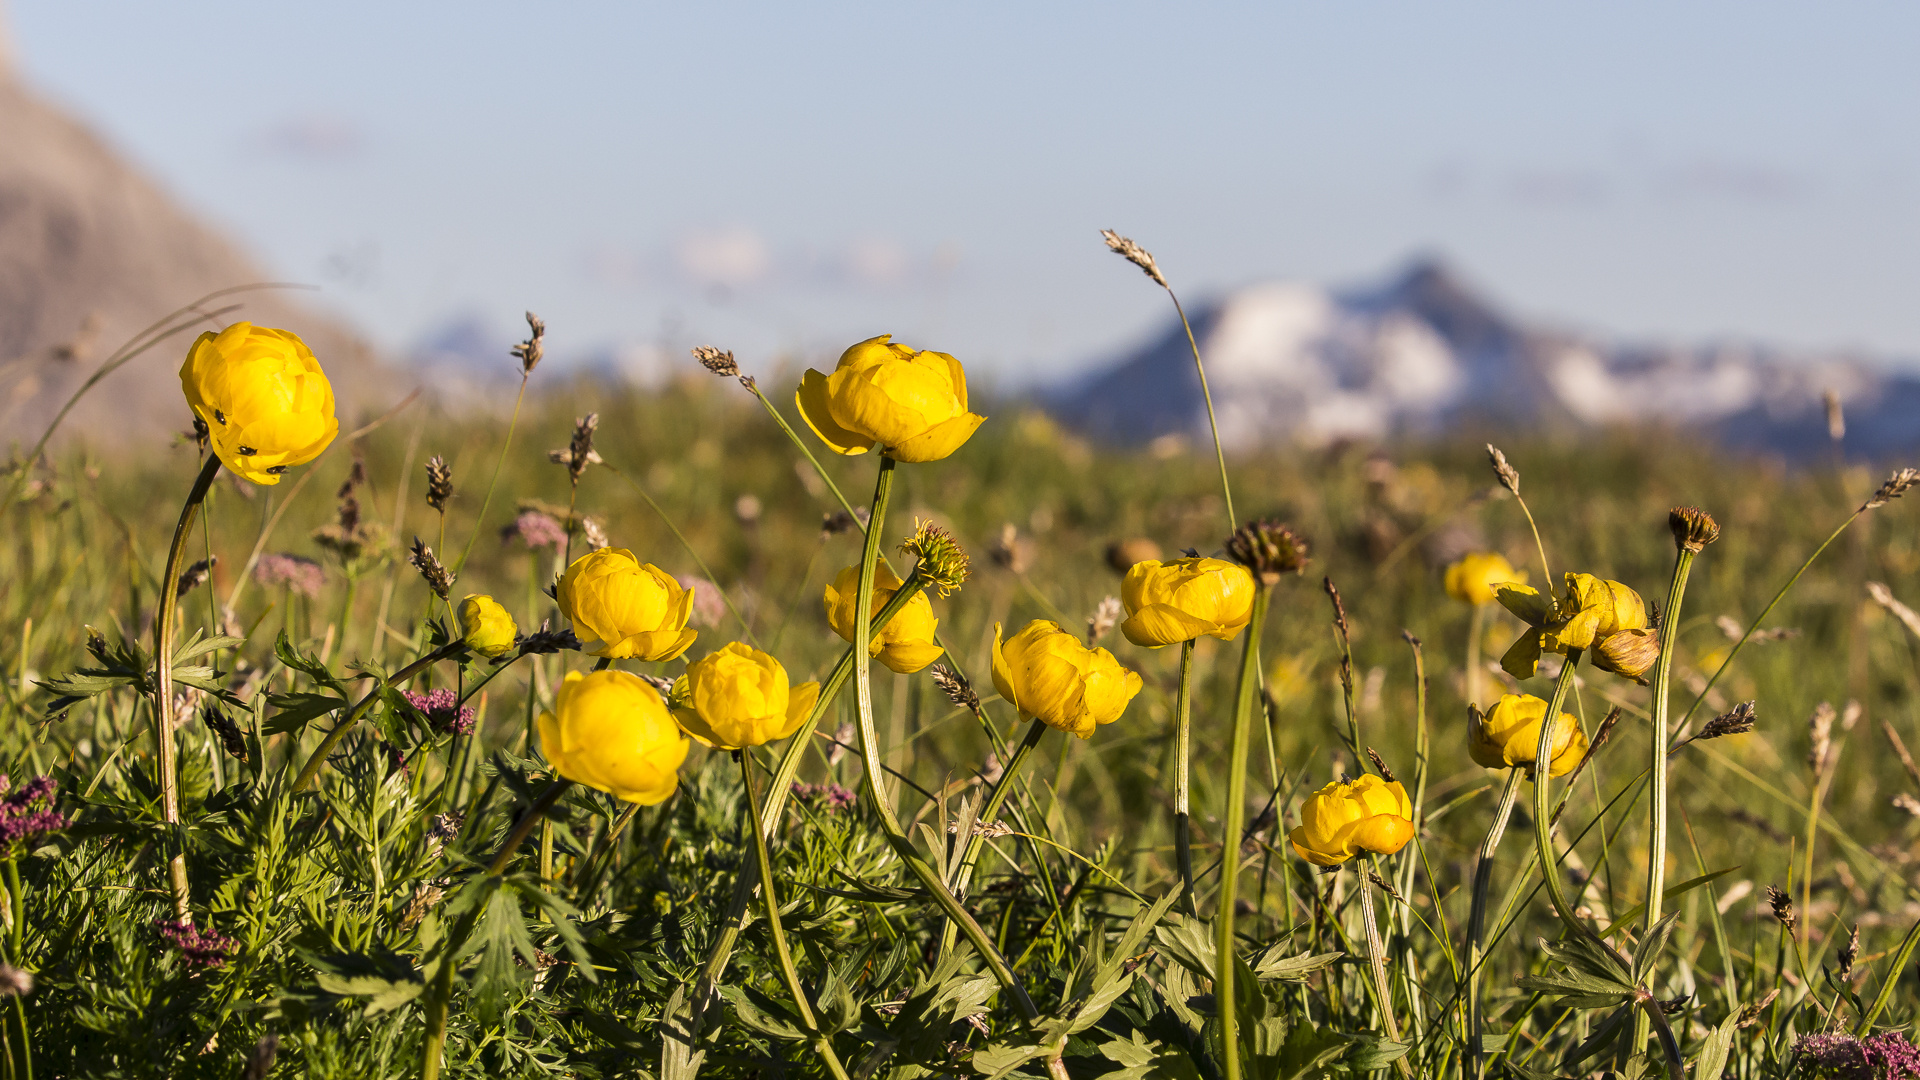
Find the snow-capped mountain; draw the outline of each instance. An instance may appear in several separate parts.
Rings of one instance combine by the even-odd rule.
[[[1848,450],[1875,456],[1920,447],[1920,380],[1854,356],[1791,354],[1744,344],[1665,348],[1622,345],[1521,325],[1478,297],[1438,262],[1420,261],[1382,287],[1339,292],[1300,282],[1253,285],[1197,309],[1191,319],[1205,362],[1224,441],[1240,447],[1285,440],[1316,444],[1341,439],[1430,434],[1461,424],[1664,424],[1704,431],[1730,445],[1800,454],[1829,444],[1824,395],[1831,390],[1845,405]],[[1139,443],[1171,433],[1206,438],[1204,405],[1185,335],[1175,321],[1152,343],[1044,396],[1054,413],[1099,438]]]

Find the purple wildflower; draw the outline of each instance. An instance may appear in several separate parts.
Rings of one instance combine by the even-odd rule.
[[[1916,1048],[1901,1031],[1889,1031],[1863,1039],[1847,1034],[1813,1034],[1800,1037],[1793,1045],[1794,1056],[1809,1060],[1822,1076],[1837,1080],[1920,1080],[1920,1048]]]
[[[442,688],[425,693],[410,691],[403,692],[403,696],[418,710],[425,715],[432,729],[437,732],[449,732],[460,735],[470,734],[474,726],[476,714],[474,707],[460,707],[458,695],[452,689]]]
[[[836,783],[818,784],[808,784],[795,782],[791,792],[796,798],[830,812],[836,812],[850,809],[858,801],[855,792]]]
[[[0,798],[0,858],[17,859],[27,852],[36,838],[65,829],[70,823],[69,818],[53,809],[58,784],[50,777],[41,776]],[[0,791],[11,785],[7,777],[0,775]]]
[[[320,564],[310,559],[285,553],[263,555],[256,564],[253,572],[256,582],[267,587],[284,586],[301,596],[312,598],[319,594],[325,584],[325,573]]]
[[[518,538],[530,551],[545,547],[560,548],[567,540],[566,530],[559,521],[547,514],[537,511],[529,510],[522,512],[509,524],[501,529],[501,543],[509,543]]]
[[[190,967],[201,969],[222,967],[237,952],[238,944],[236,940],[217,931],[199,928],[187,921],[170,919],[156,919],[153,924],[163,938],[180,952]]]

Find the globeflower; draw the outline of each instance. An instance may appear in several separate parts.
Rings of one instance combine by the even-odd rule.
[[[885,625],[874,630],[869,655],[896,673],[911,675],[939,658],[943,650],[934,640],[938,623],[933,614],[930,601],[924,592],[917,592]],[[825,589],[824,602],[828,620],[833,630],[845,641],[854,642],[859,568],[850,566],[843,569]],[[871,616],[878,614],[903,583],[883,561],[876,564]]]
[[[1524,767],[1532,777],[1539,741],[1548,703],[1540,698],[1529,695],[1506,694],[1485,714],[1476,714],[1469,732],[1469,754],[1476,763],[1489,768]],[[1574,769],[1587,751],[1589,741],[1572,714],[1562,712],[1556,720],[1549,773],[1553,777],[1563,776]]]
[[[1564,577],[1564,595],[1543,594],[1523,584],[1500,584],[1494,590],[1499,603],[1530,626],[1502,658],[1502,667],[1516,678],[1531,678],[1536,674],[1540,657],[1545,652],[1563,653],[1593,648],[1617,633],[1648,630],[1648,620],[1644,602],[1638,594],[1623,584],[1569,571]]]
[[[891,342],[891,335],[880,335],[847,348],[831,375],[808,369],[796,394],[797,406],[811,428],[832,450],[845,455],[861,455],[878,443],[885,454],[899,461],[922,462],[944,459],[964,444],[986,418],[969,411],[964,366],[945,352],[919,351]]]
[[[1301,823],[1288,837],[1297,855],[1319,866],[1336,866],[1363,852],[1390,855],[1401,849],[1414,835],[1411,802],[1402,784],[1369,773],[1352,782],[1332,782],[1310,795],[1301,808]]]
[[[1528,579],[1527,571],[1515,569],[1502,554],[1491,552],[1471,552],[1446,568],[1444,580],[1445,591],[1451,597],[1477,607],[1495,601],[1495,587],[1504,583],[1525,584]]]
[[[228,470],[257,485],[276,485],[287,468],[314,460],[338,433],[334,396],[329,382],[309,348],[292,332],[237,322],[217,333],[205,332],[192,345],[180,370],[181,387],[193,412],[205,424],[214,451]]]
[[[1001,696],[1014,705],[1023,720],[1037,719],[1054,728],[1086,739],[1097,726],[1115,722],[1142,687],[1141,676],[1121,665],[1107,649],[1083,646],[1077,637],[1050,621],[1035,620],[1003,643],[1001,625],[996,622],[991,677]]]
[[[1130,642],[1155,648],[1208,636],[1231,641],[1249,623],[1255,587],[1252,574],[1241,565],[1214,558],[1190,557],[1168,562],[1148,558],[1132,565],[1123,579],[1122,598],[1128,617],[1120,628]]]
[[[652,564],[642,564],[628,549],[600,548],[575,560],[564,573],[556,589],[557,602],[589,654],[613,659],[670,660],[682,655],[696,638],[696,631],[687,628],[694,598],[693,590],[683,588],[675,578]]]
[[[464,598],[457,613],[465,642],[474,651],[490,658],[500,657],[514,648],[518,637],[517,627],[510,613],[490,595],[472,594]]]
[[[673,715],[685,732],[706,746],[724,750],[736,750],[786,738],[803,725],[818,699],[819,684],[814,681],[791,687],[784,667],[771,655],[735,641],[689,665],[688,670],[673,686],[670,701]]]
[[[601,670],[589,674],[569,673],[555,695],[552,710],[541,713],[537,722],[542,752],[560,775],[634,804],[654,805],[670,797],[677,787],[677,770],[691,748],[657,690],[638,676],[618,670]]]

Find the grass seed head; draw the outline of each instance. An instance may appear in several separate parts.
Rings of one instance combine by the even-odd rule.
[[[1487,444],[1487,449],[1492,466],[1502,486],[1517,497],[1519,495],[1520,477],[1519,473],[1507,460],[1503,452],[1491,444]]]
[[[1860,951],[1859,929],[1857,923],[1852,928],[1848,941],[1836,954],[1837,968],[1836,975],[1839,980],[1846,980],[1850,975]]]
[[[1837,710],[1828,702],[1821,702],[1815,708],[1808,722],[1810,741],[1808,763],[1816,779],[1824,774],[1831,760],[1833,726],[1838,716]]]
[[[435,455],[426,463],[427,485],[427,501],[430,507],[443,515],[453,494],[453,486],[450,468],[443,456]]]
[[[1749,733],[1755,729],[1757,720],[1756,702],[1748,701],[1737,705],[1731,710],[1707,722],[1695,738],[1699,740],[1709,740],[1732,735]]]
[[[523,369],[523,375],[529,375],[542,360],[544,353],[543,339],[546,328],[544,321],[533,312],[527,311],[525,317],[530,329],[529,337],[524,341],[512,347],[511,354],[520,361]]]
[[[455,579],[455,574],[446,568],[437,558],[430,547],[416,536],[412,546],[409,561],[436,595],[443,600],[448,599],[449,591]]]
[[[1903,495],[1920,481],[1920,469],[1910,468],[1901,469],[1891,475],[1868,501],[1859,508],[1862,512],[1878,508]]]
[[[1153,256],[1138,243],[1127,237],[1122,236],[1113,230],[1107,229],[1100,232],[1110,251],[1120,255],[1138,267],[1150,278],[1164,288],[1170,288],[1168,281],[1159,269]]]
[[[208,558],[197,560],[181,573],[176,583],[175,595],[176,599],[184,596],[193,589],[205,582],[212,567],[217,564],[217,556],[209,556]]]
[[[930,667],[930,674],[936,685],[954,705],[972,711],[979,711],[980,699],[965,676],[952,666],[942,663]]]
[[[1670,509],[1668,523],[1678,549],[1697,554],[1720,537],[1719,526],[1712,516],[1699,507],[1686,506]]]
[[[598,413],[591,413],[576,419],[568,447],[548,451],[548,457],[551,462],[567,467],[572,485],[577,486],[588,466],[601,463],[602,459],[593,448],[594,436],[598,423]]]
[[[1123,604],[1118,597],[1108,595],[1103,598],[1087,621],[1089,645],[1094,645],[1116,626],[1124,614]]]
[[[1789,934],[1793,933],[1797,926],[1797,918],[1791,897],[1785,892],[1772,886],[1768,886],[1765,895],[1772,913]]]

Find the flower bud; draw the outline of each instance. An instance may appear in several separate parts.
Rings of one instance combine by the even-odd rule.
[[[914,556],[917,561],[915,569],[923,581],[943,598],[958,590],[970,575],[970,557],[949,531],[932,523],[916,520],[916,531],[903,542],[901,552]]]
[[[1719,527],[1713,517],[1699,507],[1675,507],[1669,513],[1669,528],[1679,549],[1697,554],[1707,545],[1716,541],[1720,533]]]
[[[555,592],[561,612],[570,620],[583,648],[593,655],[615,659],[670,660],[682,655],[697,637],[687,626],[695,596],[671,575],[651,564],[643,564],[627,549],[601,548],[580,557],[563,574]]]
[[[1495,598],[1495,586],[1505,583],[1524,584],[1528,579],[1527,571],[1515,569],[1502,554],[1489,552],[1475,552],[1467,554],[1446,569],[1444,580],[1445,590],[1450,597],[1477,606],[1493,602]]]
[[[933,614],[930,601],[924,592],[918,592],[884,625],[873,632],[869,654],[896,673],[909,674],[920,670],[940,657],[943,650],[934,640],[938,622]],[[845,567],[825,589],[824,602],[829,623],[838,636],[850,643],[854,641],[859,571],[857,567]],[[901,586],[901,581],[884,562],[876,564],[871,614],[876,616]]]
[[[1277,583],[1285,573],[1303,573],[1308,561],[1308,546],[1304,538],[1297,536],[1284,524],[1274,519],[1261,519],[1244,524],[1231,535],[1226,544],[1228,554],[1251,571],[1261,584],[1270,586]]]
[[[1194,557],[1163,563],[1152,558],[1135,563],[1127,572],[1122,584],[1122,601],[1129,616],[1121,627],[1123,634],[1136,645],[1156,648],[1208,636],[1231,641],[1249,622],[1255,589],[1252,575],[1245,567],[1219,559]]]
[[[332,442],[338,431],[333,390],[316,359],[297,334],[238,321],[218,333],[204,332],[193,344],[179,372],[183,391],[195,415],[206,424],[214,451],[229,470],[255,484],[274,485],[288,467],[312,461]]]
[[[490,658],[499,657],[514,649],[518,636],[517,626],[510,613],[490,595],[472,594],[464,598],[458,610],[459,620],[465,643],[474,651]]]
[[[1645,675],[1654,666],[1660,652],[1661,644],[1658,632],[1650,629],[1623,630],[1597,640],[1592,650],[1592,662],[1595,667],[1618,674],[1646,685]]]
[[[1319,866],[1336,866],[1363,852],[1390,855],[1400,850],[1414,835],[1411,802],[1402,784],[1369,774],[1349,783],[1337,781],[1325,786],[1306,799],[1299,810],[1302,823],[1291,832],[1289,839],[1298,856]]]
[[[1476,763],[1489,768],[1524,767],[1532,778],[1541,731],[1548,703],[1531,695],[1506,694],[1502,696],[1489,712],[1481,714],[1476,711],[1469,732],[1469,754]],[[1574,769],[1587,751],[1588,741],[1572,714],[1562,712],[1557,719],[1553,737],[1550,776],[1563,776]]]
[[[775,657],[735,641],[689,665],[687,673],[674,683],[670,699],[673,715],[687,733],[706,746],[724,750],[736,750],[786,738],[803,725],[818,699],[819,683],[811,682],[791,687],[786,670]]]
[[[637,676],[619,670],[602,670],[589,674],[569,673],[554,696],[553,710],[542,713],[537,721],[543,754],[561,775],[629,802],[652,806],[672,796],[677,786],[677,771],[691,747],[656,689]]]
[[[963,445],[986,418],[969,411],[964,367],[951,355],[891,343],[891,335],[880,335],[849,347],[830,376],[808,369],[795,396],[802,417],[829,448],[846,455],[862,454],[878,443],[885,454],[899,461],[922,462],[943,459]]]
[[[993,683],[1003,698],[1015,706],[1023,720],[1037,719],[1054,728],[1088,739],[1096,727],[1116,721],[1143,685],[1140,675],[1122,666],[1106,648],[1089,648],[1051,621],[1036,620],[1003,642],[1001,624],[995,623],[992,671]]]

